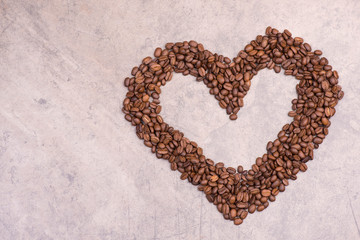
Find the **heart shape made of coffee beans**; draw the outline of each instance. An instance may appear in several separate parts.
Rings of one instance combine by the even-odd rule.
[[[213,203],[226,219],[230,219],[237,225],[241,224],[248,214],[264,210],[289,183],[289,179],[296,180],[298,171],[307,171],[306,162],[313,159],[313,150],[319,147],[328,133],[329,120],[335,113],[335,107],[344,94],[338,83],[338,72],[334,71],[320,50],[312,51],[311,46],[299,37],[293,38],[291,33],[287,30],[282,33],[268,26],[264,36],[259,35],[252,41],[232,60],[204,49],[203,45],[194,41],[188,41],[166,44],[165,49],[157,48],[154,53],[155,58],[149,57],[144,58],[140,66],[132,69],[132,77],[125,78],[125,85],[128,89],[122,108],[126,119],[136,127],[136,134],[157,157],[169,160],[172,170],[179,170],[182,180],[186,179],[205,193],[209,202]],[[292,101],[292,109],[288,115],[293,118],[292,123],[284,125],[275,140],[268,142],[265,155],[258,157],[250,170],[244,170],[242,166],[235,168],[225,166],[205,157],[202,149],[197,143],[186,138],[182,132],[168,125],[160,115],[161,109],[159,98],[162,86],[172,79],[173,72],[193,75],[197,81],[202,81],[219,102],[220,107],[225,109],[231,120],[236,120],[238,112],[243,105],[243,100],[250,88],[252,78],[263,68],[273,69],[278,74],[283,68],[286,75],[293,75],[299,82],[296,86],[297,98]]]

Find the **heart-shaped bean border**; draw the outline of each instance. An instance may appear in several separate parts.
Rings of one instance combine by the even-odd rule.
[[[187,179],[205,193],[208,201],[214,203],[226,219],[233,220],[236,225],[241,224],[248,214],[263,210],[268,207],[270,201],[275,201],[277,194],[284,191],[290,179],[295,180],[298,172],[307,170],[306,162],[313,159],[313,150],[319,147],[328,132],[329,120],[335,113],[335,107],[344,94],[338,83],[338,73],[330,66],[320,50],[312,51],[310,46],[298,37],[293,38],[288,29],[281,33],[276,29],[268,27],[264,36],[259,35],[232,60],[204,49],[203,45],[193,41],[166,44],[165,49],[157,48],[154,53],[155,58],[149,57],[144,58],[140,66],[132,69],[132,77],[125,79],[125,86],[129,89],[122,104],[126,119],[136,127],[136,133],[158,158],[168,159],[172,169],[181,172],[181,180]],[[252,78],[260,70],[265,68],[272,69],[278,74],[283,68],[286,75],[293,75],[299,82],[296,86],[298,97],[292,101],[292,110],[288,115],[293,118],[292,122],[283,126],[276,140],[269,142],[266,147],[267,153],[258,158],[250,170],[243,170],[242,165],[237,168],[225,167],[223,163],[215,163],[203,155],[203,150],[194,142],[186,138],[182,132],[168,125],[160,115],[161,109],[159,98],[161,87],[171,80],[173,72],[193,75],[197,81],[203,81],[218,101],[221,108],[225,109],[231,120],[235,120],[238,112],[243,105],[243,99],[250,88]]]

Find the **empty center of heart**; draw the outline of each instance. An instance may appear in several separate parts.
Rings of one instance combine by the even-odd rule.
[[[218,161],[224,162],[227,166],[234,166],[242,165],[245,169],[249,169],[257,157],[262,155],[265,147],[268,141],[276,139],[278,132],[278,126],[286,122],[290,123],[291,119],[287,114],[291,109],[291,100],[296,97],[296,80],[290,76],[286,76],[282,74],[273,74],[273,71],[265,70],[260,72],[255,76],[250,90],[244,99],[244,107],[240,110],[237,121],[230,121],[226,113],[218,105],[218,101],[209,94],[208,90],[202,82],[197,82],[193,76],[184,76],[179,74],[175,74],[172,81],[168,82],[163,91],[161,96],[162,106],[162,114],[169,124],[180,130],[187,136],[202,146],[208,158]]]

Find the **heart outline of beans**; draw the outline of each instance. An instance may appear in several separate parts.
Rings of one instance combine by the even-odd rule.
[[[134,67],[131,72],[132,76],[125,78],[124,84],[128,89],[122,108],[126,119],[136,127],[136,134],[157,157],[169,160],[171,169],[181,172],[180,178],[198,186],[198,190],[203,191],[208,201],[213,203],[226,219],[233,220],[235,225],[241,224],[248,214],[264,210],[289,183],[289,179],[296,180],[298,171],[307,171],[307,162],[313,159],[313,150],[318,148],[327,134],[330,123],[329,119],[335,114],[335,107],[345,94],[338,84],[338,72],[334,71],[320,50],[311,51],[311,46],[299,37],[293,38],[291,33],[287,30],[282,33],[275,28],[267,27],[264,36],[259,35],[252,41],[232,60],[204,49],[203,45],[194,41],[165,44],[165,49],[157,48],[154,53],[154,57],[145,57],[139,67]],[[181,131],[175,129],[165,122],[160,115],[161,109],[159,98],[161,87],[170,81],[174,72],[194,76],[196,80],[204,82],[218,101],[221,108],[225,109],[231,120],[236,120],[238,112],[243,105],[243,100],[250,88],[252,78],[263,68],[273,69],[277,74],[283,69],[286,75],[294,76],[299,82],[296,86],[297,98],[292,101],[292,109],[288,115],[293,118],[292,122],[284,125],[274,141],[269,141],[266,147],[267,152],[261,157],[257,158],[251,169],[245,171],[241,165],[236,168],[225,167],[223,162],[216,163],[203,155],[203,150],[194,142],[187,139]]]

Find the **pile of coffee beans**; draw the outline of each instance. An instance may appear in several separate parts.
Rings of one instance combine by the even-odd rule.
[[[198,186],[198,190],[203,191],[209,202],[213,203],[226,219],[232,220],[237,225],[241,224],[248,214],[264,210],[276,197],[279,193],[284,191],[290,180],[296,180],[298,171],[307,171],[307,162],[313,159],[313,151],[323,142],[331,123],[329,119],[335,114],[335,107],[344,94],[338,83],[339,76],[319,50],[313,51],[310,45],[299,37],[295,37],[287,30],[281,33],[276,28],[267,27],[265,35],[258,36],[232,59],[205,50],[203,45],[194,41],[188,41],[166,44],[164,49],[157,48],[154,53],[154,57],[145,57],[139,67],[134,67],[131,72],[132,77],[126,78],[124,83],[128,90],[122,109],[125,114],[125,119],[135,126],[137,135],[157,157],[168,160],[172,170],[178,170],[181,174],[180,178]],[[174,72],[194,76],[197,81],[202,81],[209,89],[210,94],[215,96],[221,108],[225,109],[231,120],[235,120],[240,109],[244,105],[243,100],[251,86],[251,79],[263,68],[273,69],[277,74],[283,69],[286,75],[294,76],[299,82],[296,86],[297,98],[292,101],[292,109],[288,115],[293,118],[292,122],[283,126],[276,139],[267,143],[265,155],[257,158],[251,169],[245,171],[241,165],[236,168],[226,167],[220,162],[216,163],[212,160],[205,157],[202,149],[197,143],[186,138],[182,132],[168,125],[160,115],[161,109],[160,101],[161,87],[171,80]]]

